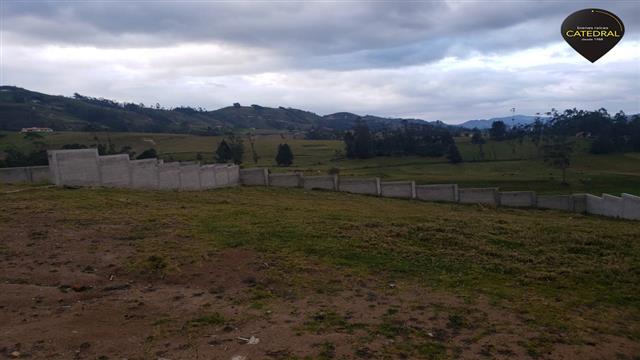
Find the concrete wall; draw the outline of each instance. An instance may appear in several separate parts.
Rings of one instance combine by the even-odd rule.
[[[623,208],[623,201],[622,197],[619,197],[608,194],[603,194],[602,199],[603,197],[603,204],[604,208],[605,216],[614,217],[618,218],[622,216]]]
[[[380,182],[378,178],[341,178],[341,176],[338,180],[338,187],[339,191],[361,194],[378,195],[380,194]]]
[[[587,211],[587,195],[589,194],[574,194],[571,196],[572,202],[572,211],[578,213],[586,213]]]
[[[196,163],[197,164],[181,164],[180,167],[179,178],[180,176],[180,190],[187,191],[196,191],[201,189],[200,178],[200,165]]]
[[[30,172],[28,167],[11,167],[9,168],[0,168],[0,182],[5,183],[10,183],[14,184],[19,183],[30,183],[31,181]]]
[[[586,194],[586,212],[590,214],[604,215],[603,199],[600,197],[594,195],[588,194]]]
[[[507,192],[499,192],[500,204],[501,206],[516,207],[536,207],[536,196],[535,192],[529,191],[509,191]]]
[[[227,172],[228,176],[229,186],[235,186],[239,185],[240,175],[240,167],[237,165],[231,165],[227,167]]]
[[[310,190],[314,189],[329,190],[337,190],[337,175],[331,175],[327,176],[304,176],[302,179],[302,185],[305,189]]]
[[[162,190],[180,189],[180,164],[176,162],[166,163],[158,166],[158,188]]]
[[[131,183],[131,176],[129,166],[129,155],[125,154],[120,154],[116,155],[100,156],[98,158],[101,178],[101,185],[109,187],[129,187]]]
[[[77,186],[99,186],[101,183],[97,149],[76,149],[72,150],[60,150],[48,151],[48,158],[53,180],[56,185],[60,186],[64,185]]]
[[[29,167],[30,174],[31,178],[31,182],[36,183],[51,183],[52,181],[51,170],[50,172],[49,166],[35,166],[33,167]]]
[[[547,196],[537,196],[537,207],[543,209],[550,209],[566,211],[573,211],[573,203],[571,195],[549,195]]]
[[[199,173],[201,189],[210,189],[216,187],[215,176],[215,165],[204,165],[199,168],[200,175]]]
[[[403,198],[411,199],[415,198],[415,182],[411,181],[398,181],[396,182],[380,182],[380,195],[384,197]]]
[[[250,169],[240,169],[240,184],[247,186],[269,186],[269,178],[268,169],[264,168],[254,168]]]
[[[625,219],[640,220],[640,197],[629,194],[623,193],[622,196],[622,210],[621,217]]]
[[[621,197],[605,194],[600,197],[589,194],[538,196],[530,191],[498,192],[498,188],[466,188],[458,189],[457,185],[451,184],[416,186],[413,181],[382,182],[377,178],[339,178],[335,175],[303,177],[299,174],[269,174],[267,168],[241,169],[236,165],[217,164],[201,166],[197,163],[164,163],[156,159],[130,160],[127,155],[98,156],[97,149],[79,149],[75,150],[57,150],[48,152],[49,166],[10,168],[0,168],[0,182],[10,183],[51,181],[58,185],[85,186],[110,186],[155,189],[198,190],[242,184],[247,185],[294,187],[302,186],[306,189],[317,189],[336,190],[360,194],[379,195],[387,197],[412,198],[428,201],[444,201],[522,207],[534,207],[593,214],[629,219],[640,220],[640,197],[623,193]]]
[[[427,201],[458,202],[458,186],[455,184],[435,184],[433,185],[419,185],[415,186],[416,192],[416,198],[420,200]]]
[[[269,174],[269,186],[282,187],[301,187],[301,175],[296,173],[275,173],[273,174]]]
[[[495,206],[499,204],[498,188],[461,188],[458,190],[459,202],[462,203],[471,203],[493,205]]]
[[[142,159],[140,160],[130,160],[129,165],[131,176],[131,187],[139,189],[158,189],[158,163],[157,159]]]

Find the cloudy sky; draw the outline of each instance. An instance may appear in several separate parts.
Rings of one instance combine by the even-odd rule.
[[[303,1],[59,1],[1,0],[1,84],[18,86],[38,91],[69,96],[76,92],[85,95],[146,104],[203,106],[209,110],[237,103],[301,108],[323,114],[341,111],[397,117],[411,117],[457,123],[465,120],[509,115],[513,106],[521,115],[575,107],[586,109],[606,108],[613,112],[621,109],[628,113],[640,113],[640,7],[634,1],[430,1]],[[559,26],[571,12],[590,7],[602,8],[616,13],[625,23],[626,34],[618,45],[594,64],[581,57],[562,40]]]

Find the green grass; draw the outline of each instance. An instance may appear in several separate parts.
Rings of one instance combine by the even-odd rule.
[[[277,172],[290,171],[301,171],[307,174],[325,174],[331,168],[339,168],[341,174],[347,176],[377,176],[384,180],[415,180],[418,184],[441,183],[456,183],[463,187],[497,186],[504,190],[532,190],[540,193],[559,194],[586,192],[596,194],[607,193],[618,194],[624,192],[640,195],[640,153],[601,155],[588,154],[586,150],[588,144],[584,141],[578,142],[571,166],[567,172],[568,184],[562,184],[560,171],[549,167],[538,157],[538,151],[530,141],[487,142],[484,146],[485,158],[480,160],[478,147],[470,143],[469,138],[460,138],[456,140],[466,162],[455,165],[450,164],[443,158],[427,158],[414,156],[400,157],[380,157],[363,160],[335,159],[335,151],[344,149],[341,141],[295,139],[292,134],[261,134],[256,136],[256,151],[260,157],[257,164],[253,162],[249,142],[245,137],[246,150],[243,167],[261,166],[268,167]],[[175,134],[111,133],[109,136],[119,150],[122,146],[131,146],[138,154],[150,147],[155,147],[163,159],[178,161],[195,160],[198,153],[202,155],[204,162],[212,162],[214,151],[221,138]],[[51,148],[57,148],[70,143],[94,144],[93,133],[59,132],[45,135],[41,141]],[[34,144],[17,133],[3,133],[5,137],[0,137],[0,152],[10,146],[26,151],[34,148]],[[293,166],[285,168],[274,166],[278,143],[289,143],[295,156]],[[106,143],[107,133],[98,133],[100,140]]]

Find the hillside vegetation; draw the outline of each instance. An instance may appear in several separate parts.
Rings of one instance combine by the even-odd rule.
[[[11,86],[0,86],[0,116],[3,120],[0,124],[0,130],[16,131],[26,127],[48,127],[58,131],[89,131],[183,133],[206,135],[222,134],[230,130],[247,129],[259,129],[299,131],[315,128],[331,130],[349,130],[360,116],[349,113],[339,113],[323,116],[307,111],[283,107],[273,108],[256,105],[246,106],[237,103],[233,105],[212,111],[201,108],[195,108],[182,106],[170,109],[166,109],[159,104],[153,105],[148,104],[122,103],[106,99],[89,97],[77,94],[73,97],[57,96],[49,95]],[[362,118],[375,128],[391,124],[400,124],[402,119],[390,119],[368,115]],[[424,121],[409,119],[410,122],[425,123]],[[438,126],[446,126],[441,122]]]

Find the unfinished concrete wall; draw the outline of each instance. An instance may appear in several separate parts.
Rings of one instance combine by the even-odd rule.
[[[384,197],[403,198],[411,199],[415,198],[415,182],[411,181],[395,181],[393,182],[380,182],[380,195]]]
[[[499,204],[498,188],[461,188],[458,190],[459,202],[462,203],[471,203],[493,205],[495,206]]]
[[[199,168],[200,174],[200,183],[201,189],[210,189],[216,187],[215,178],[215,165],[204,165]]]
[[[571,194],[572,204],[572,211],[578,213],[586,213],[587,211],[587,195],[589,194],[573,194],[572,196]]]
[[[536,196],[535,192],[529,191],[509,191],[507,192],[499,192],[500,204],[501,206],[514,207],[536,207]]]
[[[607,194],[603,194],[602,197],[603,201],[602,202],[602,209],[603,213],[602,215],[610,217],[621,217],[623,208],[623,198]]]
[[[603,199],[600,197],[594,195],[588,194],[586,194],[586,212],[590,214],[592,214],[603,215],[604,213],[603,203]]]
[[[219,164],[214,166],[215,181],[216,187],[225,187],[230,185],[229,172],[226,165],[221,165]]]
[[[176,162],[166,163],[158,166],[158,189],[165,190],[180,189],[180,164]]]
[[[240,175],[240,167],[237,165],[231,165],[227,167],[228,178],[230,187],[231,186],[237,186],[239,185]]]
[[[54,183],[59,186],[65,185],[76,186],[99,186],[101,183],[97,149],[75,149],[73,150],[58,150],[48,151],[49,166]]]
[[[621,217],[625,219],[640,220],[640,197],[629,194],[623,193],[622,196],[622,210]]]
[[[269,178],[268,169],[264,168],[252,168],[250,169],[240,169],[240,181],[242,185],[249,186],[269,186]]]
[[[435,184],[433,185],[416,185],[416,198],[420,200],[427,201],[458,202],[458,186],[455,184]]]
[[[187,191],[196,191],[201,189],[200,178],[200,165],[197,163],[193,164],[180,164],[180,190]]]
[[[269,186],[282,187],[301,187],[301,175],[296,173],[275,173],[273,174],[269,174]]]
[[[541,209],[550,209],[566,211],[573,211],[572,201],[572,197],[569,195],[542,195],[537,197],[537,207]]]
[[[119,154],[115,155],[100,156],[98,157],[101,180],[101,185],[108,187],[129,187],[131,183],[131,177],[129,165],[129,154]]]
[[[310,190],[314,189],[329,190],[337,190],[337,175],[330,175],[326,176],[304,176],[302,179],[302,185],[305,189]]]
[[[380,183],[379,178],[344,178],[340,177],[338,180],[338,187],[339,191],[361,194],[378,195],[380,194]]]
[[[30,172],[28,167],[12,167],[8,168],[0,168],[0,182],[5,183],[13,184],[22,183],[30,183],[31,181]]]
[[[154,158],[152,159],[131,160],[129,163],[131,182],[131,187],[139,189],[158,189],[158,160]]]
[[[29,168],[30,174],[30,178],[31,182],[36,183],[51,183],[52,181],[51,172],[48,166],[34,166]]]

